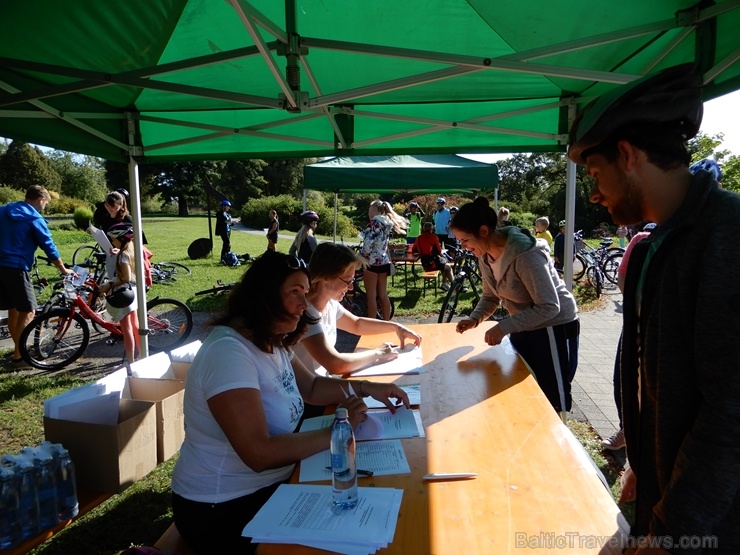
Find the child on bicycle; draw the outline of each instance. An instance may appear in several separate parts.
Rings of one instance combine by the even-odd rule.
[[[101,286],[100,291],[106,295],[108,313],[113,320],[120,323],[126,359],[130,362],[135,362],[135,349],[140,349],[140,339],[138,333],[137,306],[135,282],[135,259],[133,241],[133,226],[124,222],[112,225],[107,232],[113,246],[114,247],[108,255],[115,257],[115,277]]]

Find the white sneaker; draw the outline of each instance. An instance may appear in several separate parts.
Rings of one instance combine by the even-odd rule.
[[[621,449],[625,446],[625,440],[623,428],[617,431],[617,432],[607,439],[602,441],[602,445],[604,449],[615,451]]]
[[[441,289],[445,291],[448,291],[450,288],[450,284],[447,282],[443,282],[441,285]]]

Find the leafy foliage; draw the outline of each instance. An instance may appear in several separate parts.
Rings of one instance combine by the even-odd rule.
[[[56,150],[49,155],[49,161],[56,172],[62,178],[61,191],[64,195],[84,200],[92,204],[104,199],[108,191],[105,176],[104,160],[90,156],[77,155],[72,153]]]
[[[50,161],[39,149],[21,141],[13,141],[8,145],[6,153],[0,158],[0,183],[24,191],[32,185],[42,185],[50,191],[61,191],[62,178],[53,168]]]

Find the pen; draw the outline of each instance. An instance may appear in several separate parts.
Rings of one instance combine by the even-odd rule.
[[[422,478],[426,481],[438,481],[453,480],[472,479],[477,477],[477,473],[462,472],[464,473],[433,473],[425,474]]]
[[[358,469],[357,468],[356,472],[358,475],[367,476],[369,477],[374,475],[373,471]],[[325,467],[326,469],[330,471],[333,469],[329,466]]]

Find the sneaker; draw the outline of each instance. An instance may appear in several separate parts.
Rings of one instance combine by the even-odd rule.
[[[443,282],[441,285],[441,289],[445,291],[448,291],[450,288],[450,284],[447,282]]]
[[[607,439],[602,441],[602,445],[604,449],[615,451],[621,449],[625,446],[625,440],[624,433],[623,429],[621,429]]]

